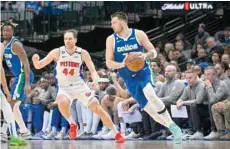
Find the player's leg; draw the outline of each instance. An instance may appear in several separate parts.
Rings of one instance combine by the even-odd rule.
[[[20,108],[21,101],[25,98],[25,94],[24,89],[25,83],[23,77],[24,79],[24,75],[22,73],[17,79],[16,77],[13,83],[11,91],[12,103],[13,114],[18,125],[20,129],[20,133],[21,137],[25,139],[29,139],[31,138],[31,134],[28,129],[27,129],[22,117],[22,116],[19,106]]]
[[[157,96],[154,91],[153,86],[149,83],[147,83],[143,89],[143,92],[147,100],[148,100],[146,105],[144,106],[144,110],[153,118],[159,123],[163,125],[168,128],[173,133],[174,137],[175,143],[181,143],[181,134],[182,136],[181,129],[172,121],[171,117],[168,112],[164,104]]]
[[[16,130],[15,121],[11,106],[10,105],[6,99],[6,97],[2,94],[0,92],[1,100],[1,110],[3,111],[4,119],[6,120],[10,134],[11,138],[10,139],[10,145],[25,145],[27,144],[26,141],[23,140],[18,137]]]
[[[124,142],[124,139],[118,131],[116,127],[112,121],[112,120],[109,115],[101,106],[98,101],[95,97],[91,97],[93,98],[89,101],[88,106],[92,111],[100,117],[104,125],[110,129],[111,129],[112,132],[115,137],[116,142],[120,142],[118,143]]]

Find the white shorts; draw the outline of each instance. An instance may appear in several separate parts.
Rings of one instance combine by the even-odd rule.
[[[72,103],[72,101],[76,99],[86,106],[88,107],[89,102],[95,94],[94,95],[94,91],[89,88],[83,80],[79,80],[77,83],[63,86],[59,86],[57,96],[61,95],[65,95],[70,101],[71,105]]]

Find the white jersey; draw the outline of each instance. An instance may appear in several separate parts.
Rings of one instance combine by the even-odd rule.
[[[82,57],[81,55],[82,49],[78,47],[77,48],[75,53],[71,55],[66,51],[65,46],[63,46],[58,49],[60,49],[60,53],[58,61],[56,63],[56,75],[57,83],[59,87],[64,86],[70,86],[76,84],[78,84],[79,81],[83,79],[81,78],[82,64]]]

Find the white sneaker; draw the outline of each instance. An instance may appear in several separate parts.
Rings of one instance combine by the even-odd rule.
[[[0,130],[0,139],[2,143],[4,143],[8,142],[7,130],[8,128],[6,123],[4,122],[2,125],[2,126]]]
[[[54,139],[59,140],[63,140],[65,136],[65,133],[64,133],[60,131],[54,138]]]
[[[32,136],[30,132],[30,131],[25,132],[27,133],[20,133],[19,136],[23,139],[27,140],[32,138]]]
[[[106,140],[110,140],[115,138],[115,137],[112,132],[111,130],[110,132],[109,132],[106,134],[101,136],[102,139]]]
[[[211,140],[220,139],[220,137],[224,135],[224,132],[220,132],[220,133],[213,131],[207,136],[203,138],[207,140]]]
[[[100,137],[108,133],[108,130],[106,129],[102,129],[102,131],[101,131],[97,134],[92,136],[92,138],[97,139],[102,139],[102,137]]]
[[[84,134],[84,130],[79,130],[78,133],[77,137],[79,137]]]
[[[198,131],[195,132],[197,133],[195,133],[190,137],[188,138],[191,140],[202,140],[204,138],[203,133],[202,133]]]
[[[166,137],[167,140],[173,140],[173,135],[169,135],[171,136]]]
[[[45,136],[43,136],[43,139],[47,140],[51,140],[55,138],[54,137],[58,134],[57,133],[53,133],[52,130],[50,133]]]
[[[133,131],[126,136],[124,138],[128,140],[129,139],[133,139],[139,135],[137,134]]]

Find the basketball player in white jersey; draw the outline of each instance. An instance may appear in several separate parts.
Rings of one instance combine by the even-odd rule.
[[[98,101],[94,96],[94,92],[86,85],[84,81],[81,77],[81,67],[83,62],[86,64],[91,74],[93,81],[93,86],[98,87],[97,81],[99,77],[95,69],[95,67],[88,52],[87,51],[76,46],[75,45],[77,41],[77,31],[72,29],[68,30],[64,33],[64,40],[65,46],[58,48],[52,50],[45,58],[41,60],[37,54],[33,55],[32,60],[34,65],[36,69],[40,69],[44,67],[53,61],[57,62],[55,67],[56,73],[57,84],[59,88],[57,95],[57,99],[58,107],[61,113],[68,121],[70,125],[70,134],[69,132],[70,139],[75,139],[77,135],[76,128],[77,130],[77,126],[70,113],[70,106],[73,100],[77,99],[85,105],[89,107],[92,111],[98,115],[106,126],[111,129],[114,135],[116,142],[124,142],[124,138],[118,132],[109,115],[103,110]]]

